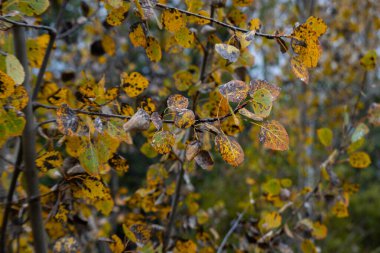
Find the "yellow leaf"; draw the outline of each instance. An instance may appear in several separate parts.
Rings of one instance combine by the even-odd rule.
[[[336,217],[340,218],[344,218],[349,216],[348,209],[347,210],[347,206],[343,201],[339,201],[337,202],[336,202],[332,209],[332,213],[335,214]]]
[[[12,95],[15,89],[15,83],[13,79],[5,73],[4,72],[0,70],[0,99],[8,98],[8,97]]]
[[[147,36],[146,47],[146,53],[148,57],[152,62],[156,62],[160,61],[162,56],[161,47],[159,43],[156,38],[149,36],[148,38]]]
[[[302,60],[297,56],[295,56],[291,58],[291,65],[293,73],[302,81],[307,84],[309,81],[309,75],[307,67],[303,64]]]
[[[349,155],[349,162],[352,167],[361,169],[366,168],[371,164],[371,160],[369,156],[366,152],[356,152]]]
[[[239,166],[244,160],[244,152],[240,145],[233,137],[229,137],[223,134],[220,134],[215,137],[215,145],[217,149],[221,155],[224,161],[225,161],[229,164],[235,167]]]
[[[54,245],[53,250],[54,253],[67,252],[79,252],[80,250],[80,246],[79,242],[74,238],[76,237],[69,236],[65,236],[67,237],[62,237],[56,241],[55,241]]]
[[[276,212],[264,212],[259,222],[259,226],[260,230],[264,233],[270,230],[278,227],[281,225],[282,219],[281,215]]]
[[[186,16],[177,10],[173,9],[167,9],[163,11],[161,21],[162,19],[162,23],[165,29],[171,32],[175,32],[179,31],[186,26]]]
[[[253,19],[248,22],[249,30],[258,31],[261,29],[262,25],[260,19],[256,18]]]
[[[102,38],[101,42],[104,50],[107,54],[111,56],[115,55],[116,47],[116,45],[112,37],[108,35],[104,35]]]
[[[14,91],[12,95],[8,98],[11,101],[9,102],[11,106],[18,110],[21,110],[25,108],[27,104],[29,99],[27,91],[25,90],[24,86],[21,85],[17,86],[16,86]]]
[[[333,132],[328,128],[321,128],[317,130],[317,135],[319,139],[320,142],[326,147],[331,146],[333,137]]]
[[[122,23],[125,19],[127,14],[130,7],[130,3],[124,1],[120,3],[122,4],[111,5],[110,3],[105,5],[106,9],[108,10],[108,14],[106,20],[109,25],[114,26],[118,26],[122,24]]]
[[[40,156],[36,159],[36,166],[43,172],[47,172],[48,170],[61,167],[63,164],[63,160],[61,155],[59,151],[49,151]]]
[[[114,241],[109,245],[112,252],[113,253],[122,253],[124,252],[124,248],[125,248],[123,243],[121,239],[115,234],[111,236],[111,239]]]
[[[191,31],[186,27],[184,27],[175,33],[175,38],[179,45],[180,45],[185,48],[190,48],[193,46],[194,40],[194,33]]]
[[[26,44],[27,44],[27,52],[29,63],[33,68],[38,68],[41,66],[49,40],[49,35],[45,34],[33,39],[29,39]]]
[[[360,63],[367,71],[374,70],[376,66],[376,62],[377,56],[376,50],[370,50],[360,59]]]
[[[301,249],[303,253],[317,253],[316,247],[315,246],[311,240],[304,240],[301,244]]]
[[[135,24],[131,26],[131,30],[129,33],[129,37],[134,47],[138,47],[140,46],[145,48],[146,46],[147,41],[145,33],[143,28],[142,23],[135,23]]]
[[[129,97],[135,97],[139,95],[149,86],[149,82],[144,76],[137,72],[133,72],[129,74],[128,74],[124,72],[124,73],[121,74],[121,86],[125,92]]]
[[[290,149],[289,148],[289,138],[287,133],[285,129],[278,121],[273,120],[271,121],[266,122],[261,126],[260,137],[260,142],[262,142],[263,143],[265,148],[282,151]]]
[[[326,238],[327,234],[327,227],[319,222],[314,222],[313,224],[313,228],[312,235],[315,239],[320,240]]]
[[[242,7],[248,6],[252,4],[254,0],[233,0],[233,4],[237,6]]]
[[[197,251],[197,245],[192,241],[191,240],[183,241],[178,240],[175,245],[174,252],[175,253],[196,253]]]

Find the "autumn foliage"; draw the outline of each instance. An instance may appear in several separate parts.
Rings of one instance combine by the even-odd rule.
[[[0,31],[0,171],[1,177],[0,190],[1,252],[34,252],[72,252],[295,252],[314,253],[321,249],[335,249],[322,243],[335,228],[333,219],[349,217],[350,200],[360,190],[353,174],[375,169],[375,146],[380,145],[377,138],[369,138],[380,124],[380,106],[369,84],[378,85],[377,58],[380,22],[378,16],[363,45],[350,48],[347,42],[363,24],[349,23],[350,8],[320,1],[297,1],[296,7],[287,9],[294,2],[269,4],[251,0],[215,1],[100,0],[88,1],[9,0],[1,2]],[[325,14],[331,8],[338,12],[340,22],[348,22],[347,27]],[[276,15],[258,15],[260,10],[273,9]],[[379,8],[378,4],[368,3],[371,8]]]

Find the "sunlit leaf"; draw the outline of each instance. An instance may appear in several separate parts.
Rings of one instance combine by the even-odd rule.
[[[244,160],[244,152],[240,145],[233,137],[229,137],[223,134],[220,134],[215,137],[215,146],[221,155],[224,161],[235,167],[239,166]]]
[[[236,62],[238,59],[240,55],[240,50],[235,47],[231,45],[225,44],[215,44],[215,49],[218,54],[223,58],[231,62]]]
[[[369,155],[365,152],[356,152],[349,155],[349,162],[352,167],[362,169],[366,168],[371,164],[371,160]]]
[[[290,149],[289,148],[289,138],[287,133],[285,129],[278,121],[273,120],[271,121],[265,122],[261,127],[260,136],[260,140],[264,145],[265,148],[282,151]]]

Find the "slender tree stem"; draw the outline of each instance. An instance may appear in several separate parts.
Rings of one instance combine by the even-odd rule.
[[[223,249],[229,238],[237,227],[244,215],[246,211],[245,209],[242,213],[240,213],[238,217],[233,224],[223,239],[223,240],[219,247],[217,251],[217,253],[222,253]]]
[[[27,179],[26,189],[27,191],[28,197],[36,196],[40,196],[38,185],[39,185],[37,172],[35,166],[36,150],[35,152],[36,140],[36,136],[32,104],[32,100],[30,99],[24,111],[26,123],[22,137],[22,144],[24,168],[25,168],[24,172]],[[42,253],[47,253],[47,244],[43,225],[41,204],[39,198],[29,203],[29,213],[33,235],[35,252]],[[31,98],[32,95],[32,90],[30,84],[26,46],[25,28],[17,25],[14,29],[14,43],[16,55],[24,68],[25,76],[24,86]]]

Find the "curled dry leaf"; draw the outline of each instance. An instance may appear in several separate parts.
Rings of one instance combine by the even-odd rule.
[[[238,59],[240,55],[240,50],[233,46],[226,44],[215,44],[215,49],[218,54],[223,58],[231,62],[236,62]]]
[[[174,94],[169,97],[167,101],[167,105],[170,110],[176,111],[180,111],[184,109],[188,108],[189,104],[189,99],[179,94]]]
[[[243,81],[237,80],[233,80],[231,81],[220,86],[219,85],[219,90],[222,95],[230,101],[233,102],[238,103],[245,99],[247,96],[249,90],[249,86]]]
[[[186,149],[185,155],[186,159],[186,160],[190,161],[194,159],[200,151],[202,145],[200,141],[196,140],[194,140],[187,144]]]
[[[215,145],[217,149],[221,155],[224,161],[225,161],[229,164],[235,167],[239,166],[244,160],[244,154],[243,150],[238,142],[233,138],[223,134],[220,134],[215,137]]]
[[[195,115],[193,111],[188,109],[183,109],[182,111],[176,112],[174,120],[174,123],[177,127],[182,128],[188,128],[194,124],[195,122]]]
[[[168,131],[161,131],[157,132],[153,135],[151,144],[155,151],[159,153],[160,154],[166,154],[170,152],[173,145],[174,145],[175,141],[174,135]]]
[[[209,151],[203,150],[202,150],[195,156],[195,160],[198,165],[203,169],[206,170],[210,170],[213,168],[214,164],[213,158],[212,157]]]
[[[157,130],[161,130],[163,125],[162,119],[160,115],[159,116],[158,112],[153,112],[150,117],[151,120],[153,124]]]
[[[260,136],[260,140],[264,145],[264,147],[270,149],[275,150],[284,151],[289,149],[289,138],[287,133],[285,129],[278,121],[273,120],[271,121],[265,122],[261,127]]]
[[[78,130],[79,120],[78,116],[76,115],[75,111],[70,108],[69,108],[67,104],[62,104],[57,110],[57,120],[58,130],[64,134],[65,135],[74,136],[77,130]]]
[[[263,118],[259,116],[245,108],[241,108],[239,111],[239,115],[240,114],[246,117],[255,121],[263,121]]]
[[[142,109],[138,109],[138,111],[132,116],[130,120],[123,125],[124,130],[128,132],[129,131],[135,131],[133,130],[143,131],[148,129],[150,124],[150,117],[149,115],[146,111]]]

